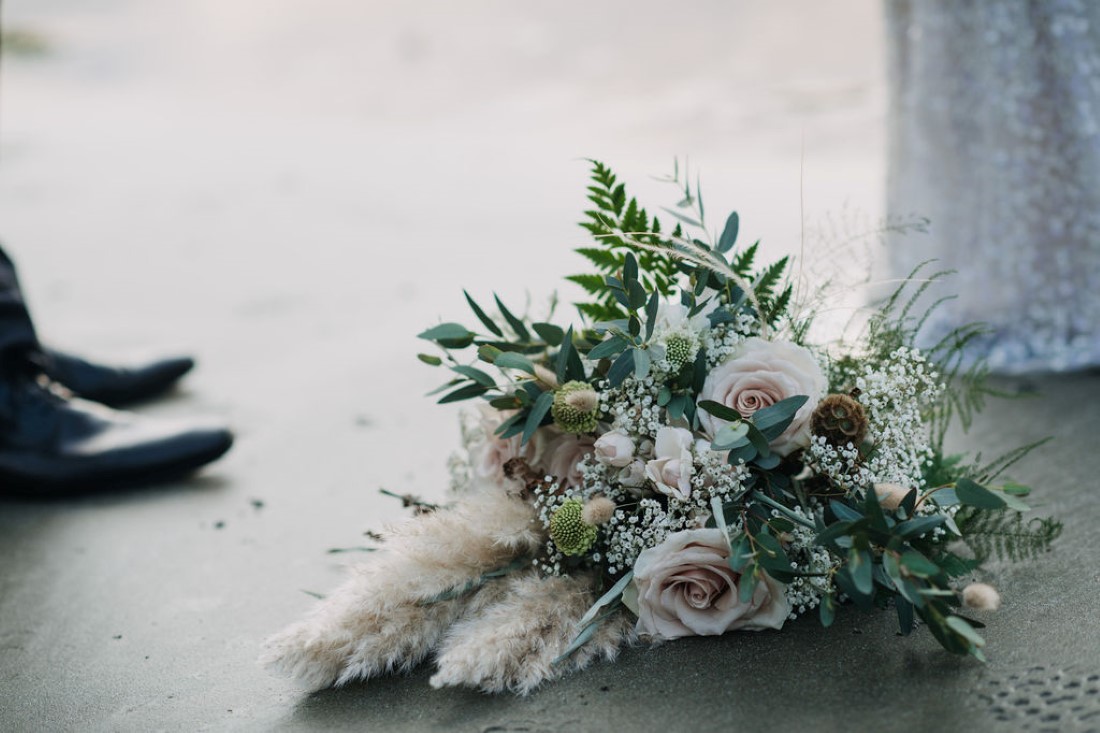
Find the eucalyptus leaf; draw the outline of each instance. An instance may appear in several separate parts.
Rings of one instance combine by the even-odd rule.
[[[661,207],[664,211],[683,223],[696,227],[702,227],[701,223],[691,217],[686,216],[666,207]]]
[[[895,534],[905,539],[911,539],[923,535],[944,524],[947,518],[943,515],[930,515],[928,516],[921,516],[898,524],[894,529]]]
[[[723,404],[712,400],[703,400],[698,403],[699,407],[713,416],[719,419],[739,423],[742,421],[742,416],[738,411]]]
[[[520,340],[525,342],[530,341],[530,334],[522,320],[513,315],[504,305],[498,296],[494,295],[495,302],[498,308],[513,331]]]
[[[634,378],[639,381],[643,380],[648,376],[650,369],[650,357],[647,351],[640,349],[634,349]]]
[[[751,600],[754,594],[757,583],[757,574],[759,571],[759,566],[754,563],[746,567],[739,580],[739,601],[743,604],[748,604]]]
[[[753,423],[766,437],[768,441],[774,440],[784,432],[793,420],[797,412],[808,400],[808,396],[798,395],[780,401],[770,406],[757,411],[753,414],[751,419]]]
[[[967,640],[972,645],[979,648],[985,646],[985,640],[975,631],[973,627],[959,616],[951,615],[946,620],[946,625],[952,630]]]
[[[575,347],[573,343],[573,330],[571,325],[563,338],[562,348],[559,351],[556,362],[556,377],[559,383],[563,383],[567,381],[567,375],[570,371],[569,367],[570,351],[574,351]]]
[[[748,463],[756,457],[757,451],[755,447],[750,443],[730,450],[726,461],[731,465],[736,465],[742,462]]]
[[[492,388],[496,386],[495,380],[488,374],[481,370],[471,366],[461,365],[451,366],[452,371],[466,377],[483,386],[488,388]]]
[[[532,324],[533,329],[548,345],[556,347],[561,345],[564,335],[563,329],[553,324],[542,322]]]
[[[635,349],[631,348],[623,352],[613,364],[608,373],[608,378],[612,387],[619,387],[623,382],[634,370],[634,359]]]
[[[924,578],[928,578],[938,575],[943,571],[933,562],[915,550],[908,550],[902,554],[899,563],[902,567],[912,575]]]
[[[748,429],[747,437],[759,455],[766,458],[770,455],[769,440],[755,425],[748,424]]]
[[[433,366],[439,366],[442,364],[442,360],[440,357],[421,353],[417,355],[417,358],[424,363]]]
[[[625,260],[623,271],[623,283],[625,288],[629,288],[631,284],[637,282],[638,274],[638,263],[636,258],[633,253],[627,253]]]
[[[1001,497],[1004,501],[1008,509],[1019,512],[1025,512],[1030,511],[1030,506],[1023,501],[1016,495],[1005,492]]]
[[[729,252],[733,247],[737,238],[739,227],[739,216],[737,212],[732,212],[727,219],[725,226],[719,240],[717,247],[718,251],[724,253]]]
[[[752,559],[753,561],[754,555],[750,541],[747,535],[742,534],[731,542],[731,553],[729,559],[729,564],[732,570],[739,573],[743,571]]]
[[[952,488],[943,488],[936,491],[930,495],[932,500],[938,505],[942,507],[954,506],[960,504],[960,502],[954,489]]]
[[[829,500],[829,508],[838,519],[845,521],[853,522],[863,518],[865,516],[860,512],[837,500]]]
[[[821,625],[826,628],[832,625],[835,620],[836,610],[836,602],[833,593],[828,593],[822,597],[819,606],[819,617]]]
[[[528,415],[524,425],[523,432],[522,444],[526,444],[540,425],[552,406],[554,395],[552,391],[546,391],[537,398]]]
[[[515,352],[503,352],[495,358],[494,365],[501,369],[508,368],[520,370],[532,375],[536,374],[533,363],[525,357]]]
[[[494,346],[487,344],[483,344],[478,347],[478,358],[491,364],[498,358],[501,353],[507,353]]]
[[[612,335],[589,351],[587,356],[590,360],[595,361],[614,356],[620,353],[628,346],[628,341],[617,335]]]
[[[1001,509],[1007,505],[1004,497],[995,493],[968,478],[961,478],[956,482],[955,491],[961,504],[981,509]]]
[[[478,397],[484,394],[488,391],[487,387],[483,385],[475,383],[471,383],[457,389],[449,393],[438,400],[439,405]]]
[[[903,597],[897,596],[894,600],[899,622],[899,631],[904,636],[908,636],[912,631],[914,627],[914,606]]]
[[[753,463],[760,468],[764,470],[771,470],[776,468],[782,463],[782,457],[775,453],[770,453],[767,455],[759,455],[753,459]]]
[[[925,604],[917,587],[909,580],[902,575],[898,558],[893,552],[883,552],[883,567],[897,590],[904,598],[917,607],[921,607]]]
[[[507,439],[522,432],[524,424],[527,414],[523,412],[517,412],[501,424],[493,433],[497,435],[503,440]]]
[[[757,563],[767,570],[791,571],[790,561],[778,540],[772,534],[761,533],[756,535],[755,539],[759,548]]]
[[[834,543],[837,538],[847,535],[852,529],[856,523],[851,521],[840,521],[829,525],[815,537],[814,545],[825,546]]]
[[[724,451],[750,444],[747,437],[749,430],[748,425],[742,422],[726,424],[716,432],[714,441],[711,444],[711,449],[715,451]]]
[[[624,590],[633,579],[634,575],[633,571],[630,571],[625,574],[606,592],[587,610],[578,623],[578,627],[585,625],[594,619],[601,609],[620,598]]]
[[[853,547],[850,551],[848,557],[848,569],[855,587],[861,594],[870,595],[873,589],[872,568],[872,559],[870,553],[867,549],[861,549]]]
[[[452,323],[448,322],[437,325],[418,334],[418,338],[439,342],[444,341],[462,341],[469,339],[471,343],[475,335],[463,326],[457,323]]]
[[[490,332],[499,337],[503,338],[504,334],[500,328],[484,311],[474,300],[467,291],[462,290],[469,305],[477,317]]]
[[[645,338],[647,342],[651,339],[656,325],[657,317],[660,301],[658,292],[653,292],[646,306],[646,333]]]

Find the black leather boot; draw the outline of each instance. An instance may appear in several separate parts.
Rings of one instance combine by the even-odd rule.
[[[232,446],[232,435],[226,428],[193,421],[168,420],[140,417],[76,398],[27,365],[12,369],[10,364],[0,372],[0,494],[42,498],[124,488],[158,482],[184,475],[222,456]]]
[[[47,376],[63,385],[80,397],[116,407],[149,399],[166,391],[195,366],[191,357],[168,358],[132,366],[109,366],[93,363],[74,355],[51,349],[43,349],[41,367]]]

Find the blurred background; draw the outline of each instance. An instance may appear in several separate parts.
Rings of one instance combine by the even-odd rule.
[[[459,443],[454,410],[423,397],[442,377],[417,362],[418,332],[439,320],[468,319],[461,291],[539,309],[564,276],[585,268],[572,249],[586,242],[580,227],[590,156],[610,164],[651,210],[677,202],[677,190],[652,178],[669,173],[676,155],[699,175],[712,221],[739,210],[742,242],[761,239],[768,257],[800,252],[804,230],[868,231],[883,214],[887,92],[881,7],[875,0],[647,3],[323,0],[4,0],[4,61],[0,81],[0,238],[18,263],[40,334],[56,346],[109,361],[134,351],[195,353],[200,366],[169,399],[141,409],[151,415],[214,414],[231,422],[239,438],[230,454],[194,479],[159,488],[50,505],[7,504],[0,513],[2,676],[9,729],[83,721],[82,729],[146,729],[149,719],[182,730],[273,720],[311,710],[287,682],[270,677],[254,663],[260,640],[296,617],[339,579],[344,557],[325,550],[363,544],[362,533],[407,513],[378,487],[440,499],[447,485],[446,455]]]
[[[436,373],[415,363],[416,332],[440,319],[465,317],[462,287],[483,301],[495,290],[509,303],[541,302],[585,262],[570,250],[586,241],[576,222],[585,205],[586,156],[610,163],[650,208],[675,205],[677,190],[652,178],[669,173],[676,155],[701,176],[705,201],[716,225],[734,208],[742,214],[742,240],[762,239],[768,256],[800,252],[803,231],[840,217],[852,232],[881,218],[884,171],[885,74],[878,2],[686,3],[672,13],[662,6],[626,2],[584,3],[287,1],[6,0],[6,44],[0,112],[0,236],[19,263],[39,329],[48,341],[81,352],[107,356],[134,348],[194,350],[201,363],[184,410],[207,407],[232,417],[244,437],[231,459],[272,466],[277,475],[310,475],[318,446],[302,444],[314,429],[335,440],[315,414],[322,409],[340,424],[363,421],[430,431],[433,461],[407,461],[398,475],[367,460],[344,473],[341,483],[394,482],[415,466],[424,491],[444,476],[440,447],[455,440],[449,415],[418,396],[435,385]],[[249,435],[257,428],[286,435],[287,445],[253,456]],[[358,434],[326,460],[353,462],[370,444]]]

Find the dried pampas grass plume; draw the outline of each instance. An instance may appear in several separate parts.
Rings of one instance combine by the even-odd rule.
[[[498,569],[533,552],[545,541],[535,522],[532,507],[520,499],[503,495],[498,487],[479,487],[452,507],[415,517],[389,530],[383,550],[353,570],[353,576],[314,609],[307,618],[268,639],[261,661],[268,667],[296,678],[311,691],[416,666],[436,645],[444,632],[466,611],[497,599],[489,593],[492,582],[478,592],[444,600],[434,600],[454,589],[477,584],[484,573]]]
[[[506,586],[502,599],[476,614],[468,613],[448,631],[437,656],[438,671],[430,680],[432,687],[463,686],[496,693],[506,690],[526,695],[543,683],[582,668],[601,658],[613,660],[624,642],[633,639],[633,626],[622,612],[606,619],[588,642],[567,659],[554,663],[573,641],[580,630],[577,623],[595,600],[592,578],[586,576],[540,577],[535,571],[514,575],[501,583]]]

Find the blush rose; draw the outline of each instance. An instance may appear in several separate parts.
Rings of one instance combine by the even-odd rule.
[[[788,428],[770,444],[771,449],[782,457],[809,445],[810,421],[813,411],[827,389],[827,381],[819,364],[808,350],[796,344],[782,341],[769,341],[754,337],[745,340],[727,360],[709,373],[699,396],[700,400],[712,400],[735,410],[747,419],[757,411],[793,396],[804,395],[810,398],[796,413]],[[700,425],[712,436],[728,422],[700,410]]]
[[[783,585],[766,574],[757,583],[749,603],[741,603],[738,591],[743,578],[729,567],[730,547],[723,531],[713,528],[688,530],[672,534],[663,543],[640,553],[634,567],[634,581],[638,597],[638,614],[637,630],[640,635],[657,639],[670,639],[698,635],[719,635],[733,629],[756,630],[781,628],[790,613]]]

